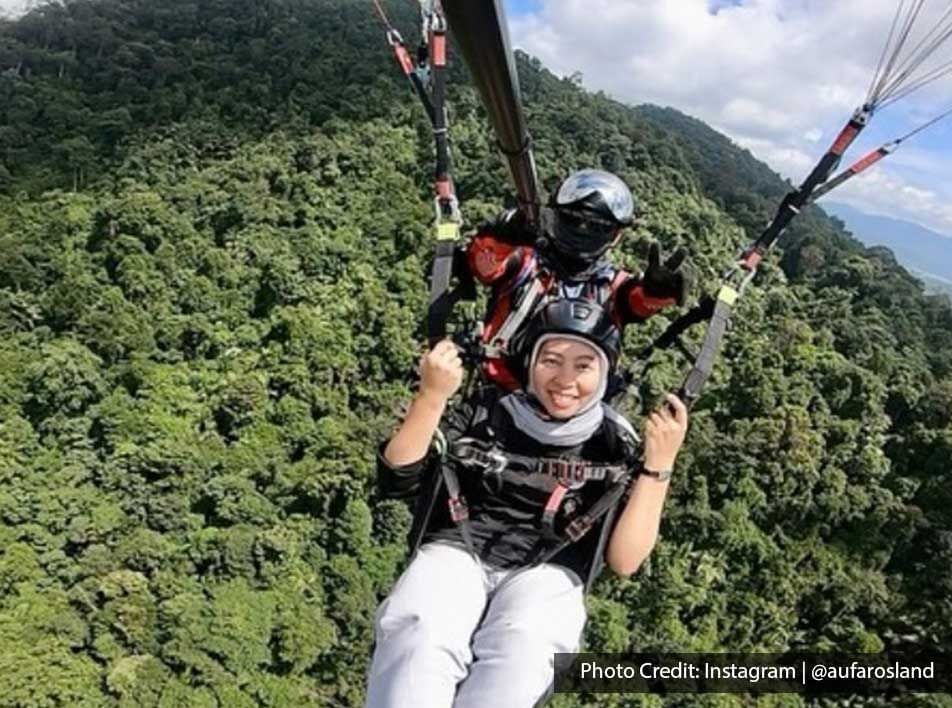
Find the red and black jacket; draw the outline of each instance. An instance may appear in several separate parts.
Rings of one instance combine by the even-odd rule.
[[[465,267],[475,280],[491,288],[492,292],[484,321],[483,345],[492,345],[512,312],[519,304],[529,288],[536,287],[547,297],[564,295],[589,299],[609,308],[620,329],[632,322],[643,322],[667,306],[674,304],[674,299],[650,297],[644,290],[640,274],[632,274],[604,261],[583,280],[558,279],[553,269],[546,267],[546,258],[533,243],[528,243],[526,238],[511,234],[510,229],[498,228],[493,224],[485,224],[470,240],[465,248]],[[520,385],[504,357],[490,354],[483,363],[483,372],[487,379],[507,391],[518,389]]]

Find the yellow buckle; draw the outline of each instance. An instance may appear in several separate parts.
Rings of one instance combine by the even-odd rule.
[[[725,302],[730,305],[734,305],[739,296],[739,292],[735,288],[730,285],[723,285],[718,294],[718,300]]]
[[[459,224],[454,222],[442,222],[435,225],[435,236],[438,241],[454,241],[459,239],[461,230]]]

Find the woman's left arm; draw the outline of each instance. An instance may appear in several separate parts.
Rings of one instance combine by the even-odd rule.
[[[649,415],[645,425],[645,450],[644,471],[635,482],[630,496],[615,526],[608,544],[606,555],[607,564],[619,575],[627,577],[634,573],[651,553],[657,539],[661,516],[669,485],[668,474],[673,468],[678,453],[683,443],[687,428],[687,410],[682,401],[676,396],[669,394],[667,398],[668,403]]]

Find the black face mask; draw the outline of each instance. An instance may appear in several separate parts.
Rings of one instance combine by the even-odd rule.
[[[547,248],[544,249],[553,269],[562,276],[577,279],[584,278],[601,265],[602,257],[612,245],[620,228],[617,224],[578,210],[544,208],[542,214],[542,224]]]
[[[558,209],[550,209],[543,210],[542,221],[545,232],[556,251],[567,258],[580,262],[591,263],[598,260],[613,244],[618,233],[619,226],[614,222],[580,210]]]
[[[611,247],[619,228],[616,223],[581,210],[554,209],[552,220],[552,241],[563,254],[570,255],[580,260],[595,261]]]
[[[550,239],[544,239],[539,246],[539,253],[543,266],[563,280],[574,281],[587,281],[606,265],[606,260],[604,256],[599,256],[593,260],[581,259],[558,251]]]

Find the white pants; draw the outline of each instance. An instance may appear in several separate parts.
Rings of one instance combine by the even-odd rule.
[[[549,691],[553,680],[554,652],[578,652],[586,618],[582,582],[576,573],[556,564],[543,564],[526,569],[496,570],[481,563],[464,548],[441,541],[422,546],[376,613],[376,644],[368,681],[367,708],[530,708]]]

